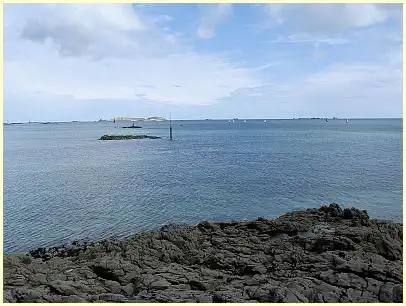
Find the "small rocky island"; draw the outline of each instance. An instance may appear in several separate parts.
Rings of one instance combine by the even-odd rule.
[[[342,209],[337,203],[332,205],[285,214],[275,220],[259,219],[252,221],[236,222],[202,222],[197,225],[168,225],[155,232],[141,233],[123,240],[110,239],[92,243],[74,243],[70,246],[37,249],[27,254],[4,255],[4,302],[217,302],[402,302],[402,259],[403,235],[402,224],[389,221],[369,219],[367,212],[356,209]]]
[[[131,129],[143,128],[140,126],[135,126],[134,121],[131,126],[126,126],[122,128],[133,128]]]
[[[104,135],[98,140],[122,140],[141,139],[159,139],[162,138],[157,136],[141,135]]]
[[[126,126],[121,128],[127,128],[134,129],[143,128],[140,126],[130,125],[132,126]]]

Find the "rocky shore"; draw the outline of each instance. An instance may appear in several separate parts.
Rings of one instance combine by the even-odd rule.
[[[355,209],[342,209],[337,203],[319,208],[288,213],[275,220],[258,219],[246,222],[202,222],[197,225],[168,225],[155,232],[141,233],[123,240],[110,239],[93,243],[74,243],[70,246],[36,250],[24,255],[4,255],[4,302],[222,302],[402,302],[402,259],[403,235],[402,224],[379,220],[370,220],[366,211]]]
[[[104,135],[98,140],[121,140],[140,139],[159,139],[161,138],[157,136],[141,135]]]

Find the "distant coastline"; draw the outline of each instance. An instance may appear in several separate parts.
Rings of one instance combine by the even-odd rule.
[[[235,121],[251,120],[249,121],[264,120],[325,120],[326,118],[330,120],[346,120],[344,119],[353,120],[402,120],[402,117],[378,118],[363,118],[349,117],[345,118],[331,117],[294,117],[292,118],[241,118]],[[41,121],[21,122],[17,121],[13,122],[3,122],[3,125],[10,125],[33,124],[42,124],[77,123],[81,123],[104,122],[113,122],[115,118],[107,120],[102,119],[98,120],[89,120],[55,121]],[[116,121],[141,121],[154,122],[169,121],[162,117],[135,118],[129,117],[115,117]],[[227,121],[231,119],[227,118],[208,118],[204,119],[200,118],[201,119],[172,119],[172,121]]]

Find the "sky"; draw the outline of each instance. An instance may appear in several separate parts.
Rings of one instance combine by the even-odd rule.
[[[89,120],[108,119],[118,116],[144,117],[161,116],[168,118],[170,112],[174,119],[282,118],[305,117],[378,118],[402,117],[402,8],[400,4],[4,4],[4,120],[12,122]]]

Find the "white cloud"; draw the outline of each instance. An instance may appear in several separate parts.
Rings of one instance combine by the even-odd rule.
[[[167,15],[159,15],[152,18],[152,19],[154,23],[159,24],[165,24],[170,22],[174,19],[171,16]]]
[[[290,81],[280,82],[276,79],[272,82],[259,88],[244,90],[245,95],[250,96],[251,100],[258,96],[255,101],[272,105],[272,111],[282,117],[301,116],[319,116],[362,117],[402,117],[402,64],[399,56],[400,52],[395,52],[387,55],[393,60],[388,62],[385,56],[382,61],[374,63],[350,63],[334,64],[319,72],[310,74]],[[244,99],[243,95],[239,98]]]
[[[302,4],[298,5],[292,4],[268,4],[264,7],[271,19],[277,21],[277,24],[289,23],[290,27],[303,32],[313,32],[320,33],[339,32],[354,28],[361,28],[383,23],[392,17],[398,14],[399,6],[396,7],[387,5],[371,4]]]
[[[204,4],[201,6],[203,13],[200,22],[197,29],[197,35],[201,38],[211,38],[215,35],[216,27],[221,23],[225,21],[232,13],[232,4]]]
[[[148,22],[148,18],[127,5],[114,5],[111,12],[106,5],[35,5],[35,9],[20,15],[26,21],[21,23],[22,39],[8,41],[5,50],[5,91],[13,92],[42,93],[49,96],[69,96],[77,100],[136,100],[140,99],[164,103],[188,105],[202,105],[215,103],[241,88],[247,88],[260,85],[261,81],[255,70],[243,69],[216,54],[200,54],[185,46],[178,45],[178,35],[165,31],[161,31]],[[28,57],[30,48],[35,56],[35,61]]]
[[[265,9],[266,11],[274,22],[279,25],[283,23],[284,21],[283,16],[282,18],[282,13],[284,6],[283,4],[273,3],[275,4],[269,4],[265,5]]]
[[[269,40],[264,40],[263,43],[270,44],[305,44],[313,46],[313,59],[326,58],[326,44],[335,48],[328,48],[330,53],[338,49],[339,45],[348,45],[342,48],[346,52],[353,48],[349,56],[362,53],[362,48],[367,56],[382,54],[393,46],[397,47],[402,38],[401,25],[402,7],[396,4],[289,4],[267,4],[261,8],[265,8],[267,15]],[[395,25],[389,26],[388,21],[393,21]],[[273,27],[272,32],[269,27]]]
[[[53,4],[49,5],[35,6],[34,14],[26,19],[20,33],[22,38],[36,42],[43,43],[48,41],[57,46],[63,55],[82,55],[96,52],[101,49],[114,47],[115,49],[133,44],[129,35],[146,30],[147,25],[142,20],[131,6],[126,4],[105,4],[89,5],[85,4],[77,5],[71,4],[67,5]]]
[[[309,33],[296,33],[298,34],[287,35],[286,37],[280,36],[276,39],[265,41],[265,43],[308,43],[312,44],[317,43],[321,43],[329,45],[336,45],[347,44],[351,42],[347,39],[337,36],[314,35],[310,35]]]
[[[254,71],[259,71],[273,67],[274,67],[280,64],[279,62],[272,62],[270,63],[264,64],[260,66],[253,68],[251,69]]]
[[[30,61],[5,63],[5,67],[7,71],[6,84],[7,88],[17,88],[21,91],[34,92],[43,92],[49,95],[68,95],[76,99],[102,99],[106,100],[117,99],[136,100],[140,97],[153,101],[175,104],[196,105],[213,104],[218,100],[228,96],[237,89],[261,85],[251,70],[235,68],[229,63],[210,55],[203,56],[192,52],[158,58],[152,58],[144,57],[131,60],[125,59],[118,59],[106,61],[90,62],[80,58],[66,58],[62,60],[56,56],[39,59],[35,62]],[[151,86],[140,86],[146,84]]]
[[[138,113],[164,110],[166,106],[198,113],[204,109],[214,109],[224,114],[239,110],[260,116],[267,110],[282,117],[301,116],[378,116],[401,116],[401,46],[402,40],[396,31],[383,28],[378,31],[372,27],[365,29],[368,24],[378,24],[399,12],[391,7],[371,5],[375,8],[359,9],[361,20],[354,20],[353,15],[340,6],[336,14],[344,19],[335,18],[331,27],[322,28],[325,17],[318,21],[308,20],[323,12],[308,8],[303,11],[298,10],[299,5],[291,6],[279,5],[272,13],[282,27],[288,25],[289,34],[283,31],[273,43],[290,43],[289,46],[270,45],[269,52],[264,58],[244,58],[255,68],[247,69],[229,59],[225,49],[223,54],[211,54],[198,52],[184,42],[187,38],[171,30],[168,24],[172,18],[148,14],[129,5],[116,5],[112,11],[98,5],[23,5],[6,6],[5,13],[4,78],[5,111],[19,115],[34,113],[41,116],[40,108],[47,109],[52,118],[62,118],[64,114],[79,112],[107,116],[116,110],[120,116],[124,110]],[[324,67],[307,65],[302,48],[293,44],[306,43],[314,47],[314,58],[324,57],[328,45],[343,45],[345,62]],[[231,6],[208,6],[201,21],[203,38],[213,37],[216,28],[231,12]],[[337,29],[349,29],[350,26],[358,31],[343,35]],[[327,16],[334,17],[324,8],[332,5],[319,5]],[[327,58],[329,62],[342,50],[330,51],[336,54]],[[266,76],[268,85],[264,85]]]

